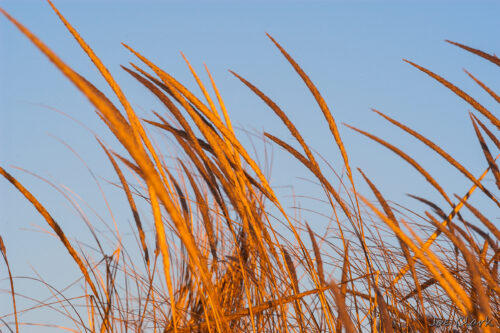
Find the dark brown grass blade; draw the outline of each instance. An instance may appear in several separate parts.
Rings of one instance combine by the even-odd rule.
[[[424,304],[423,297],[421,292],[419,280],[415,268],[414,261],[409,250],[407,245],[400,239],[398,237],[398,241],[411,271],[418,293],[420,304],[421,309],[424,309]],[[399,223],[389,205],[378,189],[370,180],[359,167],[358,170],[361,174],[367,183],[379,202],[388,218],[394,221],[394,222],[399,227]],[[425,315],[424,318],[426,328],[428,326]],[[379,289],[378,288],[376,290],[378,298]],[[384,303],[384,309],[387,307]],[[377,287],[374,284],[375,289]]]
[[[499,66],[500,66],[500,58],[499,58],[495,55],[491,55],[485,52],[465,45],[455,42],[448,40],[444,40],[447,42],[479,56]]]
[[[263,134],[287,151],[305,166],[315,175],[333,196],[338,203],[341,207],[343,211],[350,220],[352,215],[350,210],[343,201],[339,194],[333,187],[325,178],[311,163],[308,159],[292,147],[283,141],[267,132]]]
[[[497,282],[493,280],[486,269],[478,264],[476,259],[466,247],[462,241],[452,233],[444,228],[440,223],[429,214],[431,222],[445,234],[461,252],[466,262],[468,272],[469,272],[472,284],[472,292],[470,296],[473,300],[473,306],[477,308],[478,307],[482,310],[486,317],[491,314],[491,309],[489,305],[488,297],[486,295],[482,284],[481,275],[488,281],[490,286],[494,289],[498,289]]]
[[[303,138],[300,133],[292,122],[285,113],[281,109],[277,104],[256,87],[248,81],[234,72],[229,71],[249,88],[269,106],[282,121],[296,139],[300,144],[309,160],[317,167],[316,161],[308,146]]]
[[[144,252],[144,256],[147,266],[149,267],[150,260],[149,259],[149,254],[145,238],[145,234],[143,229],[141,220],[137,210],[137,208],[129,187],[128,183],[125,178],[121,170],[112,155],[102,142],[98,139],[100,145],[106,154],[119,178],[123,189],[125,193],[135,221],[137,229],[139,233],[139,238]]]
[[[463,222],[466,226],[474,231],[482,237],[486,243],[487,244],[495,251],[499,250],[495,242],[489,235],[489,234],[477,226],[469,222],[464,220]],[[455,194],[455,197],[459,197]]]
[[[290,255],[287,250],[281,247],[285,260],[286,266],[290,275],[293,288],[295,294],[299,294],[299,287],[297,275],[296,270]],[[300,304],[300,300],[298,299],[294,301],[295,311],[298,318],[297,320],[299,324],[300,330],[303,333],[305,332],[303,324],[304,322],[302,310]]]
[[[480,267],[481,263],[469,252],[463,252],[467,265],[467,269],[470,275],[472,284],[472,296],[474,297],[476,306],[480,311],[478,318],[483,321],[485,318],[489,318],[493,319],[492,314],[491,316],[492,311],[490,305],[490,300],[483,285],[482,278],[480,273]]]
[[[351,333],[356,333],[356,330],[351,318],[350,318],[344,299],[341,294],[338,287],[334,281],[331,281],[330,284],[331,290],[334,296],[334,299],[338,309],[338,314],[342,321],[342,324],[345,328],[346,332]]]
[[[349,255],[349,242],[347,242],[346,246],[346,250],[344,254],[341,279],[340,295],[342,299],[342,302],[346,303],[345,302],[346,293],[347,293],[348,272],[350,268]],[[339,312],[339,314],[337,318],[337,322],[336,333],[341,333],[342,331],[342,319]]]
[[[159,123],[157,122],[144,119],[147,123],[165,130],[169,132],[174,133],[179,136],[186,140],[190,140],[189,136],[185,131],[177,129],[174,127],[166,123]],[[213,150],[209,144],[202,139],[198,138],[197,139],[197,140],[200,146],[205,150],[213,154]]]
[[[187,168],[183,162],[179,160],[180,163],[183,168],[188,179],[195,194],[196,198],[196,202],[202,215],[202,217],[206,233],[207,233],[209,244],[213,258],[216,262],[218,260],[217,251],[217,241],[212,223],[210,219],[208,210],[208,206],[201,193],[191,173]]]
[[[2,236],[0,236],[0,252],[1,252],[7,267],[9,278],[10,283],[12,300],[13,304],[14,315],[15,319],[16,333],[19,333],[19,329],[18,314],[16,304],[15,292],[13,280],[11,271],[9,263],[7,257],[6,249]]]
[[[476,216],[493,234],[496,238],[498,240],[500,240],[500,230],[498,230],[494,224],[488,219],[476,208],[465,200],[463,200],[459,197],[457,195],[457,199],[458,199]]]
[[[317,272],[320,281],[320,285],[323,285],[325,281],[324,276],[323,262],[319,248],[315,236],[308,223],[306,223],[306,225],[311,241],[316,260]]]
[[[463,69],[466,74],[471,78],[482,88],[493,98],[499,103],[500,103],[500,96],[495,93],[492,89],[487,86],[482,82],[465,69]]]
[[[417,68],[428,75],[435,79],[449,89],[468,103],[487,118],[489,119],[491,123],[497,127],[500,131],[500,120],[497,118],[488,110],[473,98],[467,94],[459,88],[440,76],[430,71],[425,68],[405,59],[402,59],[406,62]]]
[[[383,326],[383,330],[387,333],[393,333],[393,324],[388,313],[387,305],[378,287],[374,284],[373,286],[375,290],[378,307],[381,314]]]
[[[254,313],[256,314],[264,312],[277,307],[281,305],[297,301],[307,296],[320,293],[331,289],[331,285],[323,288],[318,289],[318,288],[306,291],[301,293],[275,299],[266,302],[252,307]],[[242,317],[246,317],[250,315],[250,311],[249,307],[244,309],[240,309],[235,312],[230,313],[226,314],[225,318],[229,321],[241,318]],[[181,328],[180,327],[179,332],[206,332],[200,330],[208,325],[205,322],[198,325]],[[170,330],[166,332],[174,331]]]
[[[187,197],[186,197],[176,179],[172,175],[168,169],[165,169],[168,174],[170,179],[173,184],[180,202],[183,215],[185,223],[189,226],[190,216],[189,207],[187,203]],[[191,230],[191,225],[190,228]]]
[[[458,170],[470,180],[477,186],[492,200],[500,207],[500,202],[473,176],[463,165],[456,161],[456,160],[440,147],[419,133],[399,122],[379,111],[375,109],[371,110],[376,113],[393,124],[410,134],[422,142],[441,156],[449,163]]]
[[[499,189],[500,189],[500,172],[498,167],[480,131],[474,119],[474,118],[471,117],[471,121],[472,121],[475,132],[480,144],[482,150],[484,154],[490,168],[495,178],[496,184]]]
[[[432,286],[437,283],[437,282],[436,278],[430,278],[422,283],[420,286],[420,288],[422,291]],[[401,299],[402,303],[403,302],[414,296],[418,294],[418,292],[417,287]]]
[[[162,117],[155,113],[164,123],[160,123],[144,119],[147,123],[165,130],[186,140],[190,142],[190,137],[185,131],[175,128],[167,123]],[[271,197],[254,177],[253,177],[244,169],[243,172],[250,183],[261,191],[267,197],[271,199]],[[211,146],[206,142],[203,139],[197,138],[198,143],[202,149],[214,155],[214,152]],[[235,164],[230,161],[230,165],[236,168]]]
[[[290,274],[292,285],[293,285],[296,292],[297,294],[298,292],[298,280],[295,267],[291,258],[287,250],[282,247],[282,249],[284,256],[286,265]]]
[[[458,214],[460,210],[463,206],[464,202],[469,199],[477,187],[474,184],[467,192],[456,206],[454,206],[452,210],[444,220],[440,223],[445,226]],[[441,233],[440,229],[436,229],[436,230],[426,241],[422,246],[422,250],[428,249],[434,242]],[[392,285],[394,285],[407,273],[409,269],[409,265],[407,265],[400,269],[396,277],[392,280]],[[489,170],[488,167],[481,175],[478,179],[480,181],[485,177]],[[414,260],[419,258],[418,254],[413,256]]]
[[[479,120],[474,114],[470,113],[468,114],[473,117],[476,122],[480,125],[484,132],[488,135],[492,142],[494,142],[497,148],[500,149],[500,141],[484,124],[484,123]]]
[[[198,108],[223,135],[230,143],[240,155],[248,164],[257,175],[262,186],[271,196],[274,203],[279,205],[279,204],[262,172],[255,162],[242,147],[240,143],[234,136],[230,130],[222,123],[220,119],[205,107],[203,105],[193,94],[168,74],[160,69],[139,53],[123,43],[123,45],[128,49],[155,72],[162,80],[165,85],[170,86],[173,93],[180,96],[182,94],[184,98],[180,99],[181,104],[189,114],[195,123],[200,117],[195,113],[188,103],[196,104]],[[200,130],[204,129],[199,122],[197,124]],[[213,146],[212,149],[218,149],[218,146]],[[209,140],[210,136],[206,136],[207,140]],[[183,99],[187,97],[187,101]],[[172,90],[174,87],[176,91]]]
[[[477,257],[471,253],[466,246],[466,244],[453,233],[447,230],[434,218],[429,214],[427,214],[433,224],[444,233],[445,233],[447,237],[460,251],[463,255],[465,259],[468,263],[468,265],[472,265],[474,272],[470,272],[471,274],[480,273],[482,277],[486,280],[490,289],[500,295],[500,287],[498,286],[498,282],[492,276],[487,268],[479,263],[480,264],[475,263]],[[472,244],[471,240],[467,240]],[[467,268],[470,269],[470,266]]]
[[[427,205],[432,208],[435,213],[441,218],[443,219],[443,220],[447,218],[447,216],[441,208],[437,205],[431,201],[421,197],[415,195],[409,194],[407,194],[408,196],[421,202]],[[453,218],[455,216],[454,214]]]
[[[361,130],[346,124],[344,125],[362,134],[384,146],[392,151],[402,158],[415,168],[419,173],[423,175],[428,182],[436,189],[451,206],[453,206],[453,204],[446,193],[433,177],[419,164],[412,158],[404,152],[398,148],[383,140],[367,132]]]
[[[494,259],[493,264],[493,266],[491,270],[492,272],[492,277],[496,280],[498,280],[498,269],[499,261],[498,259]],[[496,253],[499,254],[499,252]]]
[[[61,241],[75,262],[79,267],[86,281],[97,299],[100,299],[98,291],[90,277],[90,276],[83,262],[67,238],[63,231],[58,224],[47,211],[29,191],[20,183],[4,169],[0,166],[0,174],[8,180],[11,184],[15,186],[22,195],[26,197],[37,210],[44,218],[52,229],[54,231]]]

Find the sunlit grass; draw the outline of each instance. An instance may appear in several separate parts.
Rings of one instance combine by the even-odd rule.
[[[498,269],[500,232],[487,216],[467,201],[476,188],[499,207],[500,174],[496,160],[500,142],[496,134],[500,126],[498,118],[476,100],[440,76],[414,63],[409,63],[438,81],[471,105],[481,115],[469,114],[484,157],[485,171],[476,176],[436,144],[414,130],[379,111],[374,112],[422,142],[460,172],[470,184],[470,190],[460,196],[449,195],[434,177],[405,150],[369,132],[350,125],[346,126],[389,149],[411,165],[443,198],[450,207],[442,208],[425,198],[412,196],[430,209],[420,214],[402,214],[403,208],[388,201],[362,168],[351,166],[334,117],[317,88],[293,58],[272,37],[268,36],[302,79],[318,104],[332,135],[331,141],[342,157],[346,179],[321,166],[320,159],[284,112],[261,90],[238,74],[231,72],[280,118],[295,140],[289,143],[267,132],[266,138],[289,153],[315,177],[331,210],[335,227],[320,235],[282,206],[269,180],[237,136],[216,85],[207,69],[210,87],[206,87],[188,61],[184,58],[203,95],[204,102],[174,78],[132,47],[124,45],[140,62],[123,68],[165,106],[165,114],[153,112],[150,119],[139,119],[118,83],[79,34],[51,3],[56,13],[108,83],[121,105],[115,105],[97,88],[66,64],[30,31],[5,12],[1,11],[88,99],[100,117],[129,155],[120,155],[98,139],[97,147],[103,149],[117,176],[116,186],[120,187],[133,215],[138,247],[125,247],[117,228],[115,248],[109,257],[101,245],[101,235],[94,233],[96,252],[86,252],[74,245],[40,201],[5,169],[0,167],[0,173],[32,203],[58,237],[81,272],[85,285],[81,298],[65,301],[57,295],[55,304],[70,317],[74,326],[67,330],[83,332],[124,332],[128,331],[177,332],[419,332],[431,331],[435,319],[467,318],[492,323],[479,329],[493,333],[500,324],[500,288]],[[23,330],[22,310],[16,307],[15,281],[10,273],[7,249],[0,243],[11,283],[12,313],[1,317],[0,327],[10,331]],[[150,133],[154,129],[163,131],[174,139],[181,151],[174,166],[167,166]],[[500,58],[451,41],[460,47],[500,66]],[[499,101],[498,95],[472,75],[468,73],[490,96]],[[494,176],[496,189],[489,189],[483,182],[487,173]],[[468,209],[476,219],[468,222],[459,214],[462,209]],[[365,182],[372,193],[358,192],[358,182]],[[274,223],[279,220],[290,232],[286,236]],[[139,204],[148,206],[148,212],[138,209]],[[375,195],[376,202],[368,201],[367,195]],[[150,215],[154,223],[147,226]],[[136,178],[126,179],[131,172]],[[331,243],[329,236],[339,240]]]

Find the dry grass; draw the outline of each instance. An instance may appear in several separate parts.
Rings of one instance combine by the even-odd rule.
[[[440,76],[416,64],[409,62],[447,87],[466,101],[494,126],[490,129],[472,113],[471,120],[485,160],[486,171],[477,177],[431,140],[379,111],[375,112],[422,142],[460,171],[472,186],[463,197],[449,195],[436,179],[403,149],[363,130],[347,126],[394,152],[411,165],[434,187],[450,206],[450,214],[426,198],[414,197],[431,208],[415,220],[402,213],[402,209],[386,200],[375,184],[361,169],[357,169],[375,196],[379,206],[358,192],[346,148],[340,136],[336,121],[317,88],[290,55],[269,35],[271,39],[302,79],[316,100],[342,157],[348,180],[326,173],[304,138],[280,107],[254,85],[237,74],[232,73],[267,104],[283,122],[300,146],[300,150],[267,132],[266,137],[287,151],[310,171],[322,187],[337,227],[330,235],[317,235],[306,222],[294,220],[282,206],[264,173],[237,137],[215,83],[207,70],[218,106],[190,64],[185,60],[203,93],[204,103],[173,77],[131,47],[125,46],[144,64],[145,70],[134,64],[125,70],[164,104],[168,116],[154,112],[156,119],[139,119],[114,78],[78,33],[51,4],[54,10],[109,84],[122,106],[116,106],[94,86],[67,65],[32,33],[4,11],[0,11],[30,39],[92,103],[98,114],[129,155],[121,156],[99,141],[119,180],[115,185],[121,188],[132,212],[139,251],[131,256],[132,248],[125,247],[118,236],[112,256],[106,255],[96,234],[97,254],[78,250],[43,205],[17,180],[1,167],[0,173],[32,203],[61,241],[80,270],[86,287],[81,298],[67,302],[58,295],[54,304],[64,309],[74,324],[72,330],[82,332],[327,332],[417,332],[434,331],[431,325],[435,318],[451,319],[461,317],[490,322],[492,326],[475,327],[474,331],[495,332],[500,326],[500,286],[498,272],[500,232],[487,216],[467,201],[477,187],[499,207],[500,174],[490,141],[499,149],[498,118],[472,97]],[[154,145],[147,128],[161,129],[173,138],[182,152],[173,167],[167,167],[162,154]],[[16,308],[16,294],[5,247],[0,241],[1,251],[10,274],[13,313],[1,316],[0,330],[19,331],[24,311]],[[500,65],[497,57],[457,43],[453,44]],[[291,233],[285,237],[271,222],[271,218],[280,220]],[[496,189],[487,189],[483,181],[489,171],[495,179]],[[498,95],[469,73],[470,77],[498,101]],[[467,221],[459,214],[464,206],[473,214],[474,221]],[[135,175],[135,181],[125,178],[124,167]],[[152,233],[145,223],[148,216],[153,216]],[[148,206],[149,212],[138,208],[138,201]],[[271,216],[271,209],[281,216]]]

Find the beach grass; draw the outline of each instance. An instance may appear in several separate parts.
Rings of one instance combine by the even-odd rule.
[[[427,198],[412,196],[427,210],[412,214],[417,208],[399,206],[385,198],[374,180],[359,166],[350,165],[348,147],[341,138],[338,122],[315,85],[294,59],[272,36],[268,36],[312,94],[332,136],[328,139],[343,161],[343,169],[336,171],[324,167],[321,159],[282,109],[254,84],[235,72],[234,76],[267,105],[289,130],[294,140],[287,142],[270,133],[264,133],[266,140],[287,152],[308,170],[320,187],[331,212],[332,229],[315,231],[304,221],[293,218],[293,213],[283,206],[264,172],[238,137],[217,87],[208,70],[209,82],[204,84],[186,58],[186,62],[203,95],[198,96],[131,46],[125,45],[135,62],[121,67],[165,107],[163,112],[152,112],[147,119],[140,118],[116,81],[92,49],[50,1],[55,12],[109,85],[115,96],[110,98],[64,62],[28,29],[4,11],[0,10],[87,98],[127,154],[119,154],[96,137],[96,149],[102,149],[116,174],[114,185],[120,188],[133,216],[137,247],[126,247],[116,229],[117,242],[110,256],[104,248],[101,234],[94,234],[96,252],[88,253],[75,244],[42,203],[43,197],[35,198],[28,188],[1,166],[0,172],[38,211],[61,242],[76,265],[68,269],[79,269],[84,287],[80,299],[72,301],[57,298],[74,325],[71,330],[81,332],[438,332],[448,323],[469,323],[471,331],[496,333],[500,328],[500,283],[498,271],[500,233],[492,217],[472,205],[468,200],[474,191],[481,191],[495,207],[499,206],[500,173],[498,163],[500,120],[477,100],[439,75],[413,62],[407,62],[448,88],[471,106],[470,117],[484,161],[484,173],[476,175],[435,143],[408,126],[377,110],[373,111],[396,127],[414,137],[460,172],[470,185],[469,191],[456,195],[449,194],[410,152],[373,134],[377,129],[359,129],[354,123],[345,126],[396,154],[419,172],[423,180],[429,183],[449,206],[441,207]],[[24,331],[21,311],[16,305],[15,279],[10,272],[8,252],[0,238],[1,251],[7,268],[11,286],[12,312],[1,317],[0,331]],[[173,139],[181,153],[169,167],[151,135],[153,130],[161,131]],[[500,58],[451,40],[453,45],[500,66]],[[467,72],[491,97],[500,102],[498,94]],[[495,182],[486,186],[484,179],[489,174]],[[371,189],[369,193],[359,193],[359,187]],[[466,210],[473,219],[466,220],[462,214]]]

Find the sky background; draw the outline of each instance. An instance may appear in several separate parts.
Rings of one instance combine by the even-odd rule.
[[[150,110],[164,111],[160,104],[118,66],[136,60],[119,42],[127,43],[198,93],[193,80],[179,52],[183,52],[206,83],[203,63],[207,64],[217,83],[233,121],[245,138],[245,129],[257,134],[267,131],[291,143],[291,136],[272,111],[226,70],[231,69],[254,83],[286,111],[311,146],[336,168],[341,166],[340,155],[321,113],[303,82],[264,34],[269,32],[294,57],[318,87],[336,118],[353,167],[361,167],[387,198],[423,212],[423,207],[404,195],[411,192],[443,204],[439,197],[416,171],[391,152],[343,126],[344,122],[368,131],[402,147],[423,165],[441,184],[449,194],[464,194],[471,186],[461,175],[426,147],[371,112],[369,108],[376,108],[425,135],[445,149],[477,176],[487,168],[468,117],[469,105],[429,77],[401,60],[406,58],[432,70],[464,89],[497,115],[499,106],[461,71],[466,68],[497,92],[500,88],[499,69],[492,64],[444,42],[447,38],[491,53],[500,52],[499,2],[314,2],[223,2],[55,1],[56,5],[106,64],[139,114],[151,118]],[[23,36],[4,17],[0,18],[0,164],[15,176],[46,206],[70,237],[88,240],[88,233],[77,213],[57,191],[45,182],[14,167],[26,169],[74,192],[108,222],[110,218],[99,190],[85,166],[59,139],[72,146],[99,179],[117,180],[104,154],[88,130],[53,109],[59,110],[83,123],[116,148],[116,142],[95,114],[87,99]],[[0,234],[4,239],[15,276],[34,276],[34,269],[47,281],[62,287],[77,278],[76,268],[57,240],[39,230],[47,228],[46,223],[18,192],[5,180],[0,180]],[[44,1],[2,0],[0,6],[29,28],[71,66],[109,95],[110,91],[80,48]],[[297,195],[323,198],[307,170],[274,147],[271,181],[288,207],[292,205],[290,184]],[[103,188],[117,221],[127,227],[131,219],[122,193],[104,183]],[[40,283],[20,279],[16,285],[23,295],[44,295]],[[474,194],[474,204],[486,210],[497,224],[499,215],[480,194]],[[320,211],[329,211],[315,200],[299,198],[300,206]],[[0,294],[0,317],[12,310],[7,294]],[[32,322],[50,322],[41,310],[23,317]],[[323,230],[325,221],[310,216],[309,223],[318,231]],[[7,288],[5,268],[0,264],[0,288]],[[263,147],[258,136],[253,139],[256,147]],[[493,189],[492,176],[485,182]]]

